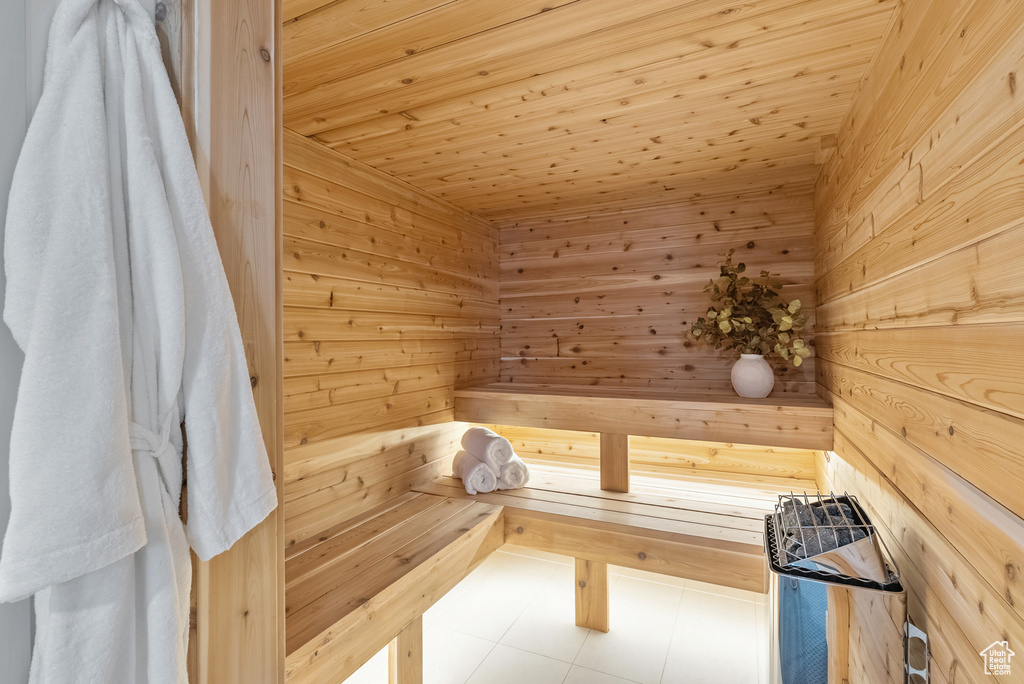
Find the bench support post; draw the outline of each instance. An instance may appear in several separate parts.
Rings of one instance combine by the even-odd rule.
[[[575,598],[576,614],[576,625],[603,632],[609,632],[609,593],[607,563],[585,560],[576,558],[575,562],[576,578]]]
[[[423,684],[423,629],[422,616],[419,616],[400,632],[396,638],[389,643],[389,684]]]
[[[608,491],[629,492],[629,436],[624,434],[600,433],[600,458],[601,488]]]

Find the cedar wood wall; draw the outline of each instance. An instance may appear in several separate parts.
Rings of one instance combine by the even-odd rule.
[[[693,313],[707,311],[703,285],[716,272],[719,256],[734,245],[751,268],[783,272],[792,286],[786,293],[813,307],[813,196],[808,192],[768,192],[752,196],[697,200],[678,205],[562,223],[545,221],[542,230],[525,225],[504,228],[501,252],[502,327],[499,333],[497,227],[291,131],[285,137],[285,353],[286,545],[325,531],[382,501],[445,473],[464,426],[453,424],[452,389],[499,380],[499,355],[506,356],[502,380],[615,384],[663,389],[726,389],[730,362],[684,340]],[[739,446],[634,438],[634,457],[647,471],[689,472],[700,478],[740,480],[754,485],[782,477],[800,489],[814,477],[813,451],[778,448],[767,460],[762,450]],[[503,429],[528,460],[596,466],[596,435]],[[813,361],[778,384],[780,391],[813,392]],[[537,348],[552,349],[549,358],[538,358]],[[627,377],[607,374],[614,365]]]
[[[1018,72],[1024,48],[1024,5],[1004,0],[902,2],[839,135],[838,153],[822,171],[816,191],[817,382],[836,409],[836,455],[821,465],[824,484],[862,494],[904,573],[910,616],[931,635],[933,682],[983,681],[979,650],[999,639],[1024,644],[1024,618],[1019,598],[1024,532],[1024,409],[1020,347],[1024,336],[1020,267],[1024,242],[1022,176],[1024,133]],[[495,233],[485,224],[295,135],[286,140],[286,415],[288,540],[313,534],[442,470],[439,460],[454,452],[458,431],[451,419],[451,387],[497,379],[497,334]],[[699,213],[768,206],[779,234],[764,229],[752,240],[767,260],[789,249],[776,271],[808,274],[807,218],[799,218],[799,194],[775,196],[637,212],[631,229],[615,225],[621,217],[590,218],[567,225],[505,225],[502,232],[502,379],[517,381],[600,382],[672,388],[725,382],[698,350],[682,350],[682,332],[699,307],[688,295],[666,297],[667,284],[691,283],[693,294],[708,276],[709,260],[733,244],[731,238],[694,252],[709,223]],[[900,682],[902,603],[865,593],[853,595],[849,615],[849,681]],[[626,379],[609,372],[611,355],[634,364]],[[608,299],[582,290],[579,267]],[[460,244],[439,245],[440,233],[453,227]],[[627,310],[639,296],[650,310]],[[387,237],[385,244],[366,244],[371,234]]]
[[[498,235],[495,227],[449,204],[286,129],[285,143],[284,352],[286,546],[328,529],[385,500],[450,471],[450,461],[465,425],[453,423],[453,389],[498,380]]]
[[[678,392],[732,392],[729,376],[736,352],[717,352],[685,336],[695,318],[706,313],[709,301],[702,288],[718,273],[718,265],[730,249],[737,249],[734,261],[747,263],[747,273],[755,276],[763,269],[780,274],[786,299],[800,299],[810,315],[804,338],[814,345],[813,235],[814,211],[812,187],[781,186],[766,191],[720,196],[695,196],[688,201],[636,210],[554,218],[526,219],[501,225],[501,381],[524,384],[601,385]],[[814,452],[680,440],[631,437],[630,460],[635,471],[737,484],[780,484],[799,490],[813,485]],[[527,461],[594,467],[598,464],[598,434],[497,426]],[[798,369],[779,362],[775,393],[815,393],[813,355]]]
[[[676,391],[731,390],[729,375],[735,353],[718,353],[685,338],[695,318],[706,313],[710,301],[702,291],[707,281],[718,275],[718,265],[727,251],[736,248],[735,262],[744,262],[755,277],[763,268],[782,275],[787,299],[799,298],[811,315],[808,328],[813,331],[813,193],[811,189],[782,187],[769,191],[736,195],[697,197],[684,202],[638,210],[552,219],[521,220],[501,227],[501,268],[502,380],[506,382],[620,386]],[[800,369],[782,367],[776,391],[814,393],[813,357]]]
[[[940,684],[987,681],[978,651],[1006,638],[1019,655],[1010,681],[1024,681],[1024,572],[1024,361],[1024,92],[1024,2],[1000,0],[906,0],[902,2],[838,137],[838,153],[819,175],[817,198],[818,383],[835,408],[836,455],[823,464],[823,484],[862,495],[904,575],[910,618],[929,634],[933,656],[930,681]],[[849,681],[854,684],[902,682],[901,603],[870,592],[857,592],[850,601]]]

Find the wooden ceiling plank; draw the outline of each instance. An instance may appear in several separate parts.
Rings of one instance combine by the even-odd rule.
[[[498,153],[511,164],[526,158],[539,149],[570,149],[573,144],[586,144],[588,148],[599,141],[622,140],[623,149],[636,149],[635,141],[645,146],[713,146],[738,142],[754,142],[783,134],[796,139],[813,138],[814,148],[831,127],[836,108],[845,111],[854,86],[836,87],[828,75],[794,83],[785,95],[763,100],[740,100],[718,103],[705,107],[691,107],[683,98],[660,105],[621,106],[616,114],[604,109],[569,119],[555,116],[529,124],[515,124],[513,140],[507,141],[509,128],[479,131],[473,128],[440,139],[426,138],[421,148],[409,139],[399,151],[376,151],[357,145],[336,148],[351,156],[360,156],[372,165],[394,175],[421,171],[428,156],[433,175],[442,176],[453,170],[471,171],[466,165],[479,160],[475,155],[491,156]],[[822,106],[815,109],[806,108],[805,101],[817,94],[823,98]],[[544,156],[557,162],[557,157],[549,154]],[[424,149],[434,152],[425,156]]]
[[[337,0],[324,4],[322,0],[304,0],[310,3],[315,2],[321,5],[285,21],[282,27],[282,47],[285,69],[301,57],[311,55],[334,45],[347,42],[419,16],[441,7],[454,3],[458,0],[405,0],[397,3],[392,0],[359,0],[358,6],[351,0]],[[285,0],[286,4],[297,0]]]
[[[321,84],[346,78],[383,65],[539,14],[579,0],[520,0],[516,2],[496,4],[493,0],[427,0],[424,11],[375,30],[354,35],[335,35],[335,25],[347,20],[344,6],[336,7],[340,17],[336,21],[295,22],[284,27],[285,73],[284,95],[306,91]]]
[[[520,131],[533,129],[545,132],[552,128],[576,127],[580,121],[597,127],[618,123],[623,119],[639,119],[645,123],[649,117],[671,113],[682,126],[689,122],[719,121],[727,113],[740,114],[739,119],[744,126],[757,125],[749,119],[768,116],[783,103],[803,108],[813,96],[831,97],[833,92],[841,92],[846,99],[851,96],[863,67],[863,58],[839,64],[828,64],[828,55],[823,55],[823,63],[806,70],[788,64],[759,66],[757,83],[749,85],[749,72],[717,80],[714,88],[689,88],[677,82],[666,87],[652,87],[647,75],[635,77],[644,85],[616,85],[617,92],[593,96],[581,93],[572,98],[552,96],[551,105],[545,108],[546,101],[504,111],[482,111],[438,121],[423,121],[402,132],[390,131],[370,139],[348,139],[344,128],[318,135],[317,140],[350,154],[381,157],[412,148],[433,149],[443,144],[462,144],[465,139],[479,139],[515,131],[518,142]],[[809,118],[801,109],[794,121]]]
[[[382,111],[405,111],[425,102],[477,90],[482,77],[491,85],[523,79],[555,64],[562,66],[581,64],[632,50],[644,45],[665,44],[692,54],[703,51],[728,52],[730,45],[758,42],[763,35],[777,35],[787,31],[802,39],[817,27],[833,27],[853,17],[844,15],[842,22],[820,9],[824,0],[812,0],[793,4],[793,0],[757,0],[748,6],[746,15],[722,15],[720,11],[709,17],[707,12],[721,9],[722,0],[699,0],[681,7],[671,0],[654,0],[626,5],[616,0],[579,0],[579,2],[485,33],[378,68],[286,97],[286,120],[289,126],[307,135],[336,127],[344,122],[377,115]],[[756,22],[744,21],[763,15],[772,19],[770,32]],[[564,20],[570,19],[575,38],[567,38]],[[473,66],[453,69],[453,64],[461,65],[471,58]],[[877,13],[878,3],[872,1],[873,15]],[[716,35],[718,43],[703,36]],[[684,29],[697,25],[688,35]]]
[[[807,188],[817,168],[809,158],[804,165],[796,164],[779,166],[768,177],[761,168],[746,169],[740,173],[734,172],[722,174],[714,172],[677,179],[677,187],[665,188],[659,184],[647,192],[641,187],[628,187],[621,190],[597,192],[589,190],[577,195],[563,196],[552,194],[532,199],[521,199],[517,202],[506,201],[482,203],[477,215],[493,221],[547,217],[578,213],[582,211],[627,210],[686,201],[703,194],[737,194],[754,190],[759,191],[768,187],[784,191],[788,183],[796,183],[802,188]]]
[[[587,146],[593,145],[593,150],[581,149],[578,155],[564,159],[557,157],[537,158],[545,168],[539,168],[529,160],[509,160],[514,166],[495,176],[488,176],[483,169],[462,171],[437,178],[424,173],[417,177],[417,182],[430,185],[431,192],[459,193],[464,190],[498,186],[485,194],[517,192],[522,182],[541,189],[567,180],[577,184],[588,182],[588,176],[600,171],[603,175],[593,181],[614,181],[618,186],[623,179],[636,175],[652,181],[666,182],[680,174],[689,174],[693,166],[700,166],[696,173],[703,174],[717,170],[730,172],[749,165],[762,165],[770,168],[782,158],[814,158],[813,138],[807,138],[802,145],[777,137],[771,144],[761,143],[755,146],[742,140],[731,143],[707,147],[700,141],[693,141],[692,147],[668,145],[655,146],[648,141],[635,143],[646,147],[634,151],[624,150],[625,144],[612,139],[599,145],[597,141],[582,143]],[[781,124],[778,130],[788,130],[788,126]]]
[[[343,0],[282,0],[281,18],[284,23],[291,21],[302,15],[316,10],[327,5],[343,2]]]
[[[651,217],[680,206],[727,206],[740,193],[760,192],[778,207],[813,188],[821,138],[836,132],[854,92],[865,87],[886,90],[886,84],[863,84],[862,74],[894,16],[897,0],[751,0],[739,8],[727,0],[655,0],[628,4],[613,0],[529,0],[497,6],[490,0],[285,0],[285,24],[286,120],[299,131],[287,145],[323,147],[298,135],[316,134],[319,142],[340,150],[338,172],[361,174],[360,162],[408,182],[409,197],[428,192],[448,202],[423,210],[440,220],[451,205],[506,226],[502,240],[526,239],[534,229],[551,236],[571,234],[571,218],[653,207]],[[760,217],[747,216],[735,235],[754,236]],[[336,179],[303,178],[311,193]],[[756,249],[781,252],[785,246],[763,243]],[[632,271],[619,277],[649,277]]]
[[[424,105],[406,112],[417,120],[396,114],[382,115],[373,119],[317,134],[317,139],[329,145],[336,142],[356,143],[397,134],[425,134],[436,128],[446,131],[457,125],[477,125],[480,121],[494,122],[499,116],[510,123],[563,110],[645,96],[649,93],[683,89],[679,60],[672,59],[625,69],[621,63],[610,61],[605,70],[585,65],[560,70],[460,97]],[[686,94],[703,97],[722,96],[792,77],[804,69],[810,74],[857,65],[862,69],[877,40],[868,37],[863,45],[847,44],[842,53],[829,46],[821,54],[807,54],[803,64],[794,64],[792,60],[758,60],[753,67],[748,63],[737,65],[735,72],[722,72],[720,64],[715,78],[690,80],[686,84]],[[695,64],[686,63],[687,71],[693,73]],[[735,77],[735,83],[722,80]],[[653,51],[651,59],[658,59]]]

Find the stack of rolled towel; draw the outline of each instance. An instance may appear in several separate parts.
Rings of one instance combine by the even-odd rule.
[[[456,454],[453,464],[453,476],[462,480],[467,492],[471,495],[490,492],[496,489],[516,489],[525,486],[529,480],[529,472],[524,462],[514,451],[509,441],[491,430],[483,427],[473,427],[464,434],[461,441],[462,449]]]

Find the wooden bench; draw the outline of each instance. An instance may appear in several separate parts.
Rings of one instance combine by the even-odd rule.
[[[390,642],[392,684],[420,684],[422,680],[422,614],[496,549],[506,543],[576,557],[576,625],[604,631],[609,630],[607,565],[612,564],[762,593],[767,592],[767,569],[762,546],[763,517],[773,506],[777,492],[743,486],[673,483],[659,487],[641,479],[637,492],[619,493],[600,490],[598,472],[534,467],[528,488],[469,496],[459,480],[441,477],[320,535],[290,547],[286,562],[286,680],[291,684],[327,684],[342,681]]]
[[[607,564],[622,566],[766,594],[768,574],[763,548],[763,516],[772,510],[778,493],[717,485],[683,486],[684,491],[645,491],[622,493],[600,490],[597,473],[573,473],[564,469],[533,468],[530,484],[523,489],[468,496],[459,480],[445,477],[419,487],[418,491],[458,499],[466,499],[503,506],[504,542],[577,558],[577,625],[608,631]]]
[[[467,422],[580,431],[601,433],[601,488],[612,491],[629,492],[628,436],[632,435],[823,450],[831,450],[833,445],[832,408],[815,396],[782,394],[764,399],[746,399],[724,393],[682,394],[648,390],[585,386],[531,385],[497,383],[455,391],[455,419]]]
[[[318,536],[291,547],[286,560],[286,681],[325,684],[342,681],[391,640],[393,684],[419,684],[422,676],[421,645],[421,617],[424,611],[463,579],[471,570],[504,542],[504,527],[501,507],[481,501],[410,492]]]

